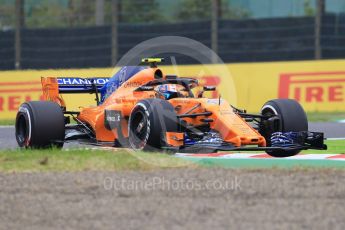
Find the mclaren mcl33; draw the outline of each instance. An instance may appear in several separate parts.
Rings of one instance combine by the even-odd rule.
[[[21,105],[16,117],[15,133],[17,141],[20,147],[33,148],[61,147],[67,142],[75,141],[95,145],[122,147],[128,147],[136,150],[153,151],[206,153],[221,151],[255,151],[262,150],[275,157],[285,157],[294,155],[305,149],[325,149],[323,133],[308,131],[308,123],[306,113],[297,101],[289,99],[274,99],[265,103],[259,114],[250,114],[229,104],[226,100],[219,98],[207,98],[203,96],[204,92],[216,90],[214,86],[205,86],[196,96],[193,89],[198,86],[198,80],[191,78],[185,78],[165,74],[157,67],[157,63],[163,60],[158,58],[144,58],[143,62],[149,65],[148,67],[138,66],[130,66],[122,67],[112,78],[57,78],[51,77],[41,78],[44,100],[26,102]],[[83,108],[78,111],[68,111],[61,94],[68,94],[91,93],[95,94],[97,105]],[[72,125],[70,119],[75,121]]]

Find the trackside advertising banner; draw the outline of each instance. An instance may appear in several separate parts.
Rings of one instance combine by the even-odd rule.
[[[169,74],[175,74],[182,77],[193,77],[198,78],[201,85],[212,85],[217,86],[217,91],[213,92],[207,92],[206,96],[210,98],[222,98],[227,100],[232,104],[240,108],[246,109],[250,112],[259,112],[261,107],[266,101],[276,98],[292,98],[297,100],[302,104],[306,111],[345,111],[345,60],[329,60],[325,61],[311,61],[236,64],[216,65],[192,65],[170,66],[160,66],[164,73]],[[80,78],[95,77],[106,78],[112,76],[117,69],[109,68],[94,68],[90,69],[46,70],[0,71],[0,119],[14,119],[17,110],[21,102],[41,99],[41,90],[40,77],[61,77]],[[95,105],[94,95],[86,94],[64,94],[63,96],[69,110],[76,110],[84,106]],[[65,82],[69,84],[73,82]],[[200,88],[194,91],[201,90]]]
[[[97,77],[107,77],[111,76],[112,69],[80,69],[76,70],[70,69],[67,70],[45,70],[39,71],[35,70],[15,71],[0,71],[0,119],[14,119],[19,106],[22,102],[33,100],[40,100],[42,96],[41,77],[70,77],[70,79],[64,80],[58,80],[59,83],[67,87],[71,84],[85,84],[76,78]],[[78,110],[81,106],[96,105],[95,96],[87,93],[83,94],[63,94],[62,96],[66,102],[69,110]]]

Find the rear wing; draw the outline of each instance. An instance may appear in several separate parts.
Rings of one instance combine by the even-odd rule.
[[[66,108],[65,102],[64,101],[60,94],[77,93],[96,93],[96,98],[97,104],[99,104],[99,98],[98,93],[101,88],[109,81],[109,78],[78,78],[72,77],[68,78],[62,77],[42,77],[41,80],[43,95],[43,100],[53,101],[59,104],[61,107]]]

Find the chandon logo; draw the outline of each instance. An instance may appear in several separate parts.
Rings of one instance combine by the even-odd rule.
[[[71,78],[65,77],[67,78],[58,78],[58,84],[61,85],[86,85],[84,84],[90,85],[91,83],[92,82],[88,79],[78,78]],[[96,84],[99,85],[103,85],[110,80],[108,79],[110,78],[92,78],[94,79]]]

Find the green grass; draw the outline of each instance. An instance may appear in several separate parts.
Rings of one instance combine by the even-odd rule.
[[[112,171],[135,170],[149,170],[161,168],[166,168],[192,166],[190,162],[166,154],[137,152],[133,153],[125,150],[112,151],[98,150],[86,150],[72,149],[67,151],[54,149],[46,150],[31,150],[20,149],[16,150],[8,150],[0,151],[0,172],[31,172],[54,171]]]
[[[194,163],[181,158],[177,158],[167,154],[155,153],[135,152],[122,149],[114,149],[114,151],[77,149],[61,150],[56,149],[38,150],[33,150],[18,149],[14,150],[4,150],[0,151],[0,172],[22,172],[67,171],[112,171],[135,170],[151,170],[164,168],[183,167],[196,167]],[[326,153],[345,154],[345,140],[338,140],[336,141],[325,141],[328,146],[328,150],[324,151],[313,150],[303,151],[303,153]],[[231,164],[237,164],[233,160]],[[219,163],[216,165],[220,166],[223,164]]]
[[[303,151],[303,153],[310,154],[310,153],[317,154],[317,153],[322,154],[345,154],[345,140],[326,140],[325,143],[327,145],[328,149],[326,150],[307,150]]]
[[[15,120],[13,119],[3,119],[1,120],[0,121],[0,125],[14,125],[15,124]]]
[[[340,120],[344,120],[345,118],[345,112],[309,112],[307,113],[308,121],[313,122],[334,122]]]

